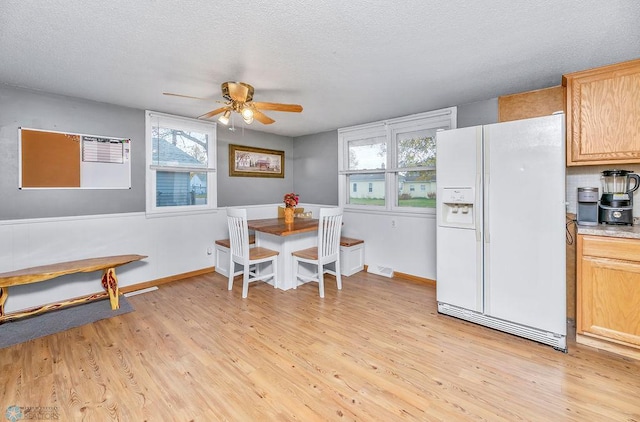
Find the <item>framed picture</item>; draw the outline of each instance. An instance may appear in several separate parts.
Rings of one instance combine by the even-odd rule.
[[[229,176],[236,177],[267,177],[284,178],[284,151],[265,149],[229,144]]]

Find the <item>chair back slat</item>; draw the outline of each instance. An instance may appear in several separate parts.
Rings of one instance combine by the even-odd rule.
[[[246,209],[241,209],[227,208],[227,217],[230,240],[230,252],[233,256],[240,257],[245,261],[249,261],[249,240]]]
[[[320,262],[331,261],[339,254],[340,234],[342,226],[342,209],[338,208],[322,208],[320,210],[318,234],[318,258]]]

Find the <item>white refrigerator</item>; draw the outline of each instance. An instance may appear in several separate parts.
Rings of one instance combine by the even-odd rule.
[[[566,352],[565,173],[565,116],[561,113],[544,117],[437,132],[437,273],[436,277],[438,312],[536,341]]]

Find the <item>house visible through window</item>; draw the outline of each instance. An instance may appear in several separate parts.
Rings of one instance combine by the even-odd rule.
[[[340,205],[346,208],[370,207],[384,211],[422,211],[434,213],[436,198],[436,134],[438,130],[455,128],[457,111],[455,107],[390,120],[352,127],[338,130],[339,142],[339,179]],[[358,193],[355,184],[368,182],[367,193]],[[355,185],[351,193],[346,189],[350,184]]]
[[[201,122],[190,119],[150,112],[147,112],[147,159],[148,163],[147,212],[157,212],[199,210],[214,208],[216,204],[215,185],[215,156],[216,140],[215,123]]]

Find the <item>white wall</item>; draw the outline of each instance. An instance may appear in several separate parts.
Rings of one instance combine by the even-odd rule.
[[[343,220],[344,224],[342,232],[344,236],[359,238],[365,240],[365,265],[378,265],[392,268],[394,271],[434,280],[436,276],[436,222],[435,215],[413,214],[405,214],[369,213],[358,210],[345,210]]]
[[[125,254],[139,254],[149,256],[145,260],[124,265],[116,269],[119,286],[127,286],[215,266],[215,254],[209,255],[206,250],[214,247],[215,240],[228,237],[225,208],[213,212],[191,215],[153,217],[148,219],[144,213],[135,213],[0,221],[0,273],[14,271],[24,268],[80,259]],[[101,272],[69,275],[43,282],[8,288],[9,296],[4,306],[7,313],[103,291],[100,284]],[[269,218],[277,216],[277,203],[258,206],[247,206],[248,218]]]

